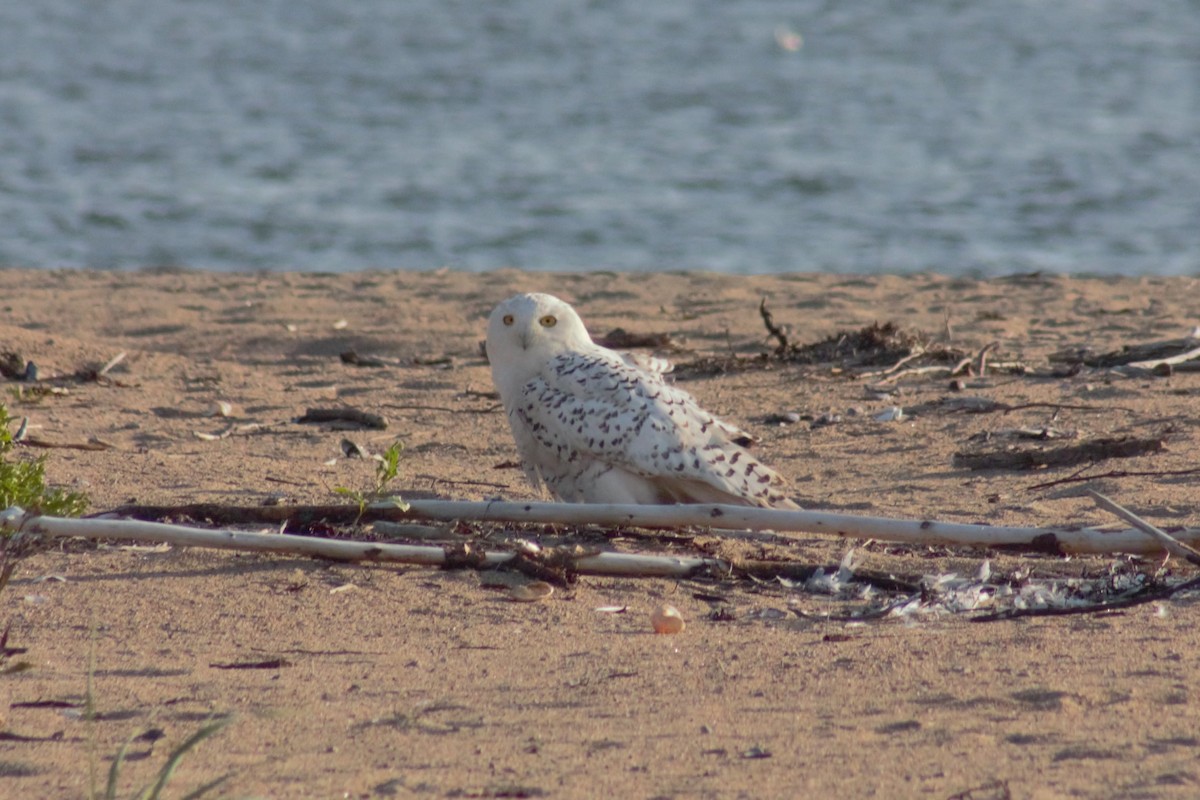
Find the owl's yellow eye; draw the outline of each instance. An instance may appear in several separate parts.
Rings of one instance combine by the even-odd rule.
[[[545,315],[539,319],[539,323],[544,327],[553,327],[557,322],[557,318],[552,315]]]
[[[511,326],[514,322],[514,317],[510,313],[509,315],[505,315],[502,319],[503,324],[507,326]]]

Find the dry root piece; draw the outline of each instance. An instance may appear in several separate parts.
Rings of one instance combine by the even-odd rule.
[[[1062,467],[1114,458],[1127,458],[1143,456],[1159,452],[1165,449],[1165,436],[1144,438],[1103,438],[1057,448],[1030,450],[1006,449],[994,452],[970,453],[956,453],[952,462],[955,467],[975,470],[992,469],[1029,470],[1047,467]]]

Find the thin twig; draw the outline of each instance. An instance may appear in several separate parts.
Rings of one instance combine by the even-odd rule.
[[[999,341],[993,341],[982,348],[976,356],[977,370],[978,377],[986,377],[987,359],[990,352],[999,346]]]
[[[1085,482],[1109,478],[1182,476],[1200,474],[1200,468],[1183,469],[1179,470],[1137,471],[1113,470],[1103,473],[1088,475],[1079,474],[1094,466],[1089,464],[1073,475],[1068,477],[1027,486],[1026,491],[1034,491],[1063,484]]]
[[[415,410],[432,411],[455,414],[461,413],[488,414],[503,408],[502,404],[494,404],[485,408],[453,408],[444,406],[440,406],[413,404],[385,404],[384,407],[395,410]]]
[[[285,478],[278,477],[270,475],[263,476],[266,481],[288,485],[295,486],[301,486],[306,487],[310,485],[308,482],[297,481]]]
[[[114,445],[100,440],[91,440],[87,442],[55,442],[31,436],[25,436],[16,442],[23,446],[46,449],[69,449],[89,451],[100,451],[114,449]]]
[[[860,375],[859,378],[868,379],[878,376],[886,376],[894,374],[909,362],[925,355],[925,350],[917,346],[913,352],[901,358],[891,366],[881,371],[867,372]]]
[[[104,377],[114,368],[124,360],[127,354],[124,350],[111,359],[97,371],[97,376]]]
[[[455,479],[445,478],[423,473],[414,476],[414,478],[430,481],[431,488],[435,488],[441,485],[454,486],[464,485],[467,486],[478,486],[496,489],[510,489],[509,484],[477,480]]]
[[[1086,490],[1097,505],[1119,517],[1159,541],[1165,550],[1170,553],[1186,560],[1194,565],[1200,566],[1200,551],[1181,542],[1164,531],[1139,517],[1130,511],[1104,495],[1092,490]]]
[[[996,410],[1001,411],[1006,414],[1016,411],[1039,408],[1049,408],[1057,410],[1071,410],[1101,412],[1119,411],[1131,414],[1138,413],[1135,409],[1117,406],[1100,407],[1087,405],[1056,403],[1051,402],[1032,402],[1014,405],[1001,404]]]
[[[761,300],[759,309],[761,317],[769,335],[778,341],[779,345],[776,349],[776,354],[781,355],[787,351],[790,344],[785,331],[782,327],[775,324],[773,316],[766,306],[766,299],[764,296]]]
[[[906,369],[885,376],[876,381],[876,385],[884,385],[897,382],[903,378],[916,375],[920,376],[934,374],[943,374],[950,375],[954,374],[952,367],[940,366],[926,366]]]

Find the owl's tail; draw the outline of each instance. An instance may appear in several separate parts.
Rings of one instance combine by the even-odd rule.
[[[771,492],[758,496],[745,496],[722,490],[703,480],[663,477],[649,479],[654,486],[660,503],[673,504],[723,504],[794,510],[801,510],[802,507],[780,492]]]

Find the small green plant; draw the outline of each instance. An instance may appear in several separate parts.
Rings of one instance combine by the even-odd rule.
[[[56,488],[48,489],[45,484],[45,456],[30,460],[12,458],[12,452],[16,447],[10,427],[13,421],[4,405],[0,403],[0,510],[16,505],[45,514],[60,516],[78,516],[87,509],[88,501],[85,495]]]
[[[366,492],[339,486],[333,489],[338,494],[349,498],[358,504],[358,515],[360,519],[371,501],[388,500],[402,510],[407,510],[408,505],[397,497],[386,493],[387,486],[398,476],[400,455],[404,445],[398,440],[391,444],[379,458],[375,471],[375,486],[370,491]]]
[[[158,800],[185,755],[203,741],[217,734],[233,721],[232,715],[221,718],[212,719],[194,732],[172,751],[152,782],[130,796],[132,800]],[[98,634],[98,627],[94,615],[92,619],[84,705],[82,717],[92,726],[89,741],[90,800],[98,800],[96,781],[96,747],[95,728],[98,718],[95,701],[93,677],[96,670],[96,645]],[[103,800],[116,800],[121,773],[130,744],[140,738],[146,738],[146,734],[133,734],[125,741],[114,756],[108,772]],[[231,772],[198,787],[184,796],[184,800],[199,798],[211,791],[230,778]]]
[[[131,800],[158,800],[185,755],[203,741],[217,734],[231,722],[232,717],[226,717],[208,723],[198,729],[172,751],[153,782],[131,796]],[[136,736],[127,740],[117,752],[110,768],[103,800],[116,800],[118,784],[127,749]],[[229,773],[198,787],[186,794],[184,798],[199,798],[218,787],[231,777]]]

